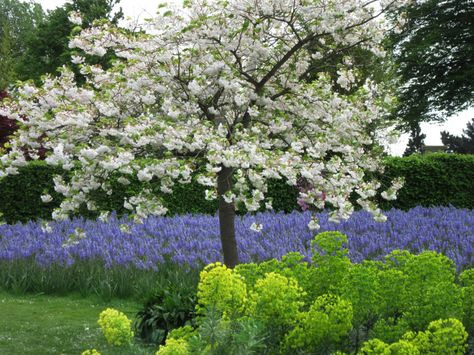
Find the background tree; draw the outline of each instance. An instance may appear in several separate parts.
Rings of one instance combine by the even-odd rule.
[[[17,69],[18,77],[22,80],[34,79],[38,83],[41,76],[47,73],[56,73],[56,69],[64,65],[71,65],[71,57],[72,51],[68,46],[69,41],[73,28],[78,25],[70,22],[68,16],[71,11],[79,11],[82,15],[82,27],[90,26],[95,19],[107,19],[115,24],[123,17],[121,8],[115,12],[115,7],[121,0],[74,0],[71,2],[67,2],[62,6],[50,11],[44,19],[39,25],[33,36],[27,42],[27,50],[24,56],[22,56]],[[105,64],[109,58],[105,58],[101,64]]]
[[[11,119],[8,117],[4,115],[0,114],[0,154],[5,145],[8,141],[10,137],[14,132],[17,128],[16,121]],[[2,104],[2,102],[7,96],[7,95],[6,91],[0,91],[0,108]]]
[[[472,121],[467,123],[467,128],[463,132],[462,136],[456,136],[452,135],[445,131],[441,132],[441,139],[443,143],[447,148],[447,151],[450,152],[464,154],[474,154],[474,118]]]
[[[408,124],[412,121],[422,122],[435,121],[442,121],[447,117],[464,109],[473,104],[474,99],[474,3],[469,0],[418,0],[411,3],[404,8],[406,15],[406,23],[401,33],[392,35],[395,59],[398,65],[398,72],[404,85],[401,87],[398,113]]]
[[[421,133],[421,127],[418,125],[413,125],[410,132],[410,137],[408,142],[407,147],[403,155],[406,156],[417,153],[420,154],[424,153],[425,149],[424,139],[427,138],[425,134]]]
[[[27,44],[35,34],[37,28],[44,18],[44,13],[40,5],[31,1],[9,0],[0,0],[0,90],[4,90],[17,79],[17,65],[27,50]]]
[[[271,209],[271,201],[265,198],[268,179],[282,179],[295,186],[299,177],[304,177],[313,188],[300,194],[300,198],[320,209],[332,207],[331,220],[347,219],[354,209],[349,197],[355,193],[359,205],[380,220],[385,218],[373,200],[379,185],[376,181],[367,181],[363,174],[380,168],[378,156],[365,151],[373,140],[366,127],[383,114],[384,93],[370,80],[352,90],[356,80],[348,57],[337,64],[337,84],[348,93],[339,94],[330,75],[322,72],[309,83],[303,80],[316,53],[307,47],[315,41],[332,44],[329,49],[320,47],[317,53],[322,62],[331,55],[363,43],[368,51],[379,53],[384,28],[377,18],[382,13],[373,10],[372,2],[336,0],[330,4],[288,0],[261,0],[244,3],[239,0],[226,1],[185,1],[185,9],[160,9],[157,18],[149,22],[155,33],[131,33],[105,23],[85,30],[69,44],[89,55],[101,56],[112,50],[118,58],[109,69],[85,63],[79,69],[87,78],[86,85],[78,86],[71,71],[63,67],[60,77],[48,76],[40,88],[27,84],[19,88],[17,101],[8,107],[8,114],[24,122],[12,145],[12,150],[0,160],[0,174],[14,174],[26,161],[21,147],[38,148],[37,137],[44,137],[42,144],[50,150],[46,162],[74,172],[55,178],[55,189],[66,197],[52,217],[65,218],[83,205],[95,210],[94,193],[99,189],[112,194],[110,179],[114,178],[126,188],[132,177],[143,181],[143,190],[134,192],[123,204],[138,219],[167,212],[160,197],[164,193],[170,193],[176,183],[188,183],[195,179],[207,188],[206,198],[219,200],[219,219],[224,261],[230,268],[239,262],[234,228],[235,209],[243,206],[250,212],[256,211],[264,204]],[[382,196],[393,199],[400,184],[396,184]],[[309,228],[318,228],[318,221],[312,219]],[[253,229],[258,232],[262,227],[255,223]],[[147,184],[153,180],[160,184]]]
[[[416,135],[420,130],[419,126],[420,122],[443,121],[448,117],[465,109],[474,103],[474,2],[470,0],[417,0],[408,3],[405,7],[399,9],[405,13],[404,17],[406,21],[401,32],[391,34],[389,46],[393,53],[401,83],[398,93],[398,107],[394,113],[395,117],[399,117],[403,128],[411,132],[412,138],[413,151],[421,151],[423,142],[420,134]],[[397,10],[390,15],[398,20],[401,15]]]

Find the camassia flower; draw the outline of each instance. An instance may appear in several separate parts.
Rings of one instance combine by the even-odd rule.
[[[48,268],[58,265],[65,267],[84,262],[100,262],[105,268],[130,268],[148,270],[160,270],[168,262],[197,268],[218,261],[223,261],[220,249],[219,222],[217,216],[199,215],[188,215],[169,217],[151,217],[143,219],[141,225],[125,218],[119,219],[112,214],[106,221],[91,221],[76,219],[57,222],[30,222],[26,224],[0,225],[0,264],[18,261],[37,264],[47,272]],[[288,214],[269,212],[243,216],[237,219],[236,232],[242,262],[254,262],[283,257],[287,252],[297,251],[311,259],[311,241],[316,233],[323,231],[339,231],[348,237],[349,256],[354,263],[369,259],[380,259],[395,249],[405,249],[417,254],[424,250],[434,250],[447,256],[455,262],[459,271],[474,266],[474,211],[449,207],[431,208],[418,207],[407,212],[396,210],[386,211],[387,222],[376,222],[364,211],[354,212],[350,218],[339,223],[331,222],[329,213],[295,212]],[[318,218],[319,230],[310,230],[307,225],[312,223],[314,217]],[[265,226],[261,233],[250,230],[252,224]]]

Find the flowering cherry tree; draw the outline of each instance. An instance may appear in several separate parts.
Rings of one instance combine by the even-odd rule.
[[[0,174],[14,174],[26,163],[25,150],[35,160],[35,149],[41,145],[50,150],[45,162],[73,171],[69,180],[58,175],[54,180],[55,190],[66,197],[53,218],[64,218],[85,203],[89,209],[96,209],[91,193],[100,189],[111,194],[110,176],[119,176],[118,182],[126,186],[134,175],[143,182],[144,190],[124,201],[124,206],[138,219],[167,212],[160,198],[161,194],[171,193],[176,183],[190,183],[193,178],[207,187],[205,199],[219,199],[220,230],[225,264],[232,267],[239,262],[234,227],[235,209],[244,206],[250,212],[264,206],[271,209],[271,201],[265,198],[268,179],[283,179],[293,186],[303,177],[312,188],[300,192],[300,199],[320,209],[332,207],[332,219],[347,218],[355,207],[348,201],[351,193],[358,194],[357,203],[380,220],[384,217],[372,200],[379,185],[376,181],[365,181],[364,172],[380,169],[377,157],[365,149],[373,142],[366,126],[384,114],[384,96],[373,82],[368,81],[349,95],[338,94],[329,75],[321,74],[311,83],[303,80],[313,59],[322,60],[353,46],[361,46],[377,54],[381,53],[379,44],[383,35],[383,24],[378,19],[383,11],[399,2],[383,1],[376,6],[369,0],[231,0],[223,1],[185,1],[183,7],[160,7],[157,17],[148,22],[149,30],[137,33],[102,22],[82,31],[70,41],[70,47],[78,49],[72,60],[86,79],[86,85],[77,86],[72,70],[64,67],[59,77],[46,77],[41,88],[28,83],[18,89],[17,99],[1,110],[19,122],[20,128],[11,144],[12,150],[1,158]],[[350,57],[344,57],[339,64],[337,84],[349,89],[358,76]],[[113,51],[118,58],[109,69],[87,64],[89,56],[102,56]],[[391,200],[400,186],[398,182],[383,195]],[[158,182],[162,193],[153,192],[151,181]],[[72,13],[71,21],[81,24],[80,15]],[[308,227],[318,228],[315,218]],[[47,202],[51,196],[45,195],[41,198]]]

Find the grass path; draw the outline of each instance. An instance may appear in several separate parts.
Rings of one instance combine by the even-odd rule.
[[[40,295],[13,295],[8,293],[0,292],[0,354],[16,355],[31,355],[63,354],[80,355],[83,350],[94,348],[100,351],[102,355],[129,354],[152,354],[156,353],[156,348],[147,348],[137,345],[126,348],[119,348],[108,345],[97,323],[99,312],[108,307],[112,307],[124,312],[131,320],[139,308],[138,304],[131,301],[121,300],[114,300],[107,302],[93,298],[82,298],[78,296],[69,296],[65,297]]]

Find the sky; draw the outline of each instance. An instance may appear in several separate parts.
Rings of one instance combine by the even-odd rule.
[[[421,124],[422,133],[426,134],[425,145],[441,145],[440,131],[446,131],[455,135],[461,135],[467,124],[474,116],[474,107],[462,112],[450,118],[445,122],[441,124],[435,123],[432,124],[424,123]],[[159,4],[165,2],[174,2],[180,0],[121,0],[119,6],[122,7],[125,17],[129,17],[135,21],[145,18],[153,17]],[[406,147],[408,140],[408,135],[404,133],[396,144],[392,144],[389,148],[389,152],[393,155],[402,155]],[[44,9],[51,10],[64,4],[66,0],[35,0],[40,3]]]

